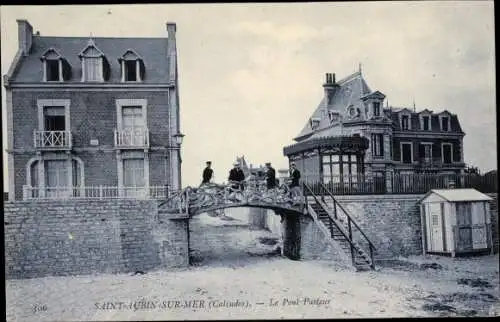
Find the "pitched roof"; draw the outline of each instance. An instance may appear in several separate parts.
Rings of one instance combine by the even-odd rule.
[[[310,118],[320,118],[321,120],[316,130],[318,130],[330,127],[330,121],[326,114],[329,110],[333,111],[337,111],[342,115],[344,114],[347,107],[351,105],[361,108],[363,103],[360,98],[372,92],[359,71],[337,82],[338,87],[336,88],[331,101],[331,104],[327,105],[326,99],[324,97]],[[294,140],[300,141],[312,135],[315,131],[312,129],[309,120]]]
[[[145,76],[142,83],[153,83],[151,84],[168,83],[169,77],[167,48],[168,38],[142,38],[92,37],[93,42],[106,57],[110,65],[111,71],[108,83],[119,83],[121,80],[121,69],[118,60],[121,57],[130,49],[135,49],[141,52],[145,67]],[[75,83],[81,81],[81,62],[78,56],[88,45],[89,41],[89,37],[55,37],[33,36],[32,48],[28,56],[22,57],[20,65],[10,81],[25,83],[40,82],[43,78],[43,66],[39,59],[48,49],[52,48],[65,58],[71,67],[73,77],[66,82]]]
[[[470,201],[487,201],[492,200],[492,198],[480,192],[475,189],[466,188],[464,189],[433,189],[426,194],[420,201],[425,200],[430,194],[434,193],[438,195],[444,199],[451,202]]]

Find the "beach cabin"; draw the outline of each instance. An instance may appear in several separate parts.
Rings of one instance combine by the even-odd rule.
[[[422,229],[422,239],[423,253],[444,254],[448,254],[454,257],[460,254],[479,252],[492,252],[490,205],[492,198],[474,189],[435,189],[428,192],[420,201],[420,205]]]

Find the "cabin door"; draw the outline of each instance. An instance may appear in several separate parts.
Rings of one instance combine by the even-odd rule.
[[[488,227],[486,222],[485,209],[484,204],[476,202],[471,205],[471,215],[472,219],[471,223],[472,231],[472,245],[473,249],[481,249],[488,248]]]
[[[457,251],[465,251],[473,249],[473,243],[472,218],[472,208],[470,202],[456,202],[457,233],[455,237],[457,245]]]
[[[442,217],[443,215],[442,210],[441,203],[429,203],[430,237],[430,251],[439,252],[444,251],[444,244],[443,240],[444,236],[443,234]]]

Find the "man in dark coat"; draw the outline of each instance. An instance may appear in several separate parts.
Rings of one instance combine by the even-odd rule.
[[[228,179],[229,181],[238,182],[232,186],[235,189],[239,189],[243,190],[243,181],[245,180],[245,176],[238,162],[237,162],[233,164],[235,166],[230,171]]]
[[[301,195],[299,184],[299,181],[301,176],[300,172],[296,167],[295,163],[293,161],[290,166],[291,166],[290,171],[290,180],[291,178],[290,188],[292,196],[292,198],[294,198]]]
[[[206,184],[209,183],[212,178],[213,174],[213,169],[211,169],[211,161],[207,161],[206,163],[206,167],[203,172],[202,177],[202,184]]]
[[[270,162],[266,162],[268,163],[265,163],[266,169],[266,185],[268,190],[270,189],[274,189],[276,186],[276,173],[274,167],[273,169]]]

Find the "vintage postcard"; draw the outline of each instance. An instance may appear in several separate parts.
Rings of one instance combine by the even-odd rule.
[[[356,2],[250,3],[58,6],[1,6],[2,118],[6,321],[96,321],[274,319],[433,317],[483,317],[500,315],[495,53],[493,1]]]

